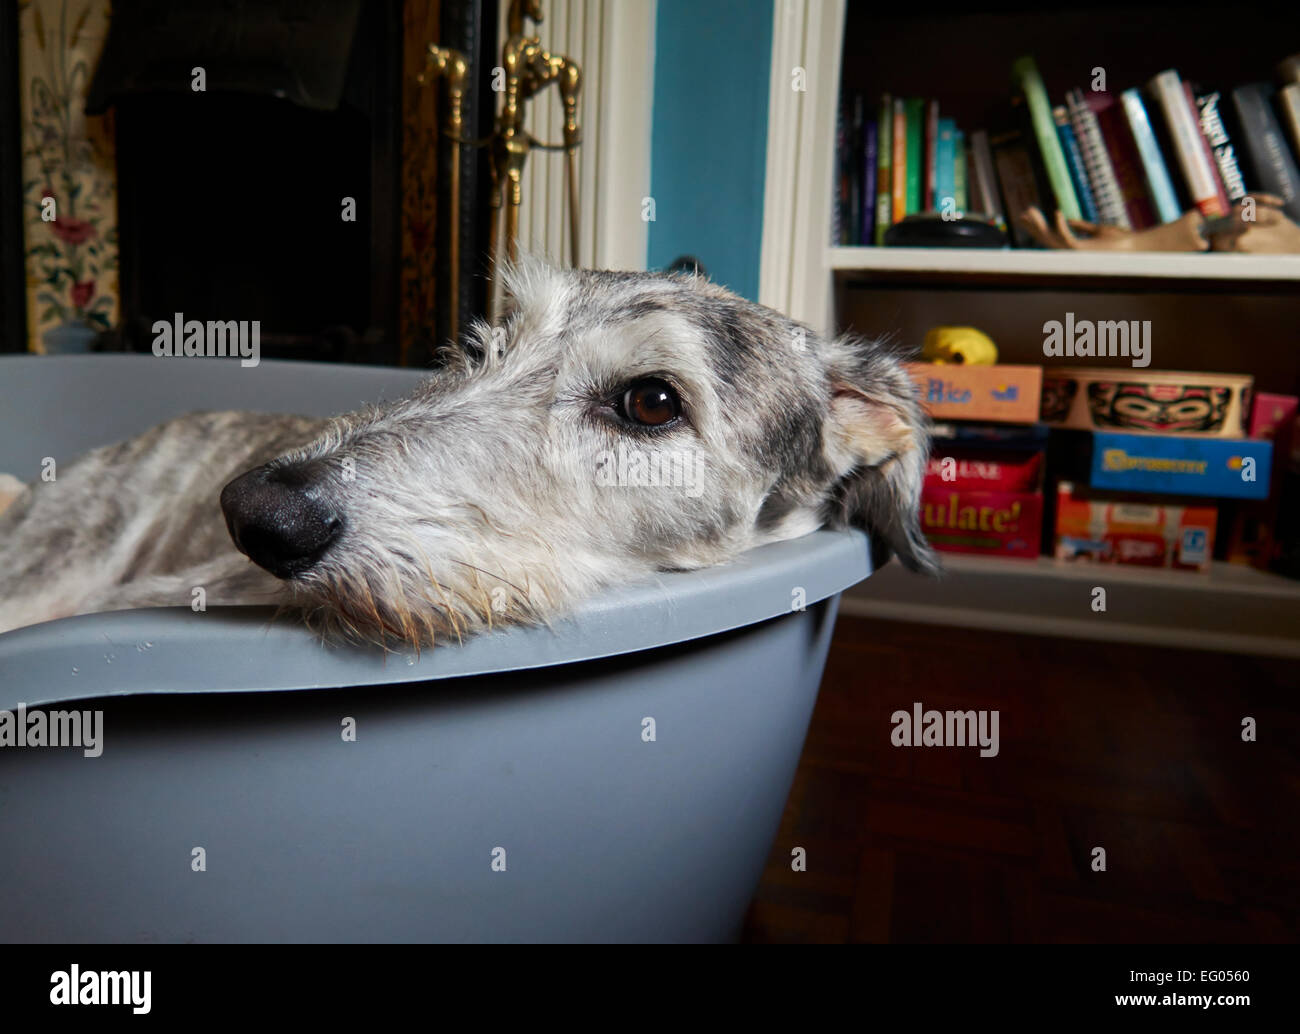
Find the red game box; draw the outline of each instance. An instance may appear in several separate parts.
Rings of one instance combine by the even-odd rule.
[[[937,442],[928,464],[922,496],[922,528],[933,546],[941,551],[1023,557],[1037,557],[1041,544],[1043,504],[1041,489],[1042,452],[953,447]]]
[[[922,528],[932,545],[942,551],[1024,557],[1036,557],[1040,551],[1042,523],[1042,494],[1036,493],[963,490],[927,482],[922,492]]]

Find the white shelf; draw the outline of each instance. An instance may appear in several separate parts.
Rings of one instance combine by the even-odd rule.
[[[1186,649],[1205,649],[1300,658],[1300,582],[1242,566],[1217,563],[1206,573],[1069,562],[1043,558],[1021,560],[946,553],[942,555],[946,573],[940,580],[913,575],[894,561],[846,593],[841,607],[844,614],[1003,631],[1136,643]],[[1107,612],[1092,611],[1093,587],[1106,588]]]
[[[840,271],[868,271],[947,275],[976,274],[1006,276],[1057,277],[1106,277],[1248,281],[1300,281],[1300,255],[1255,255],[1220,253],[1097,252],[1066,250],[877,247],[829,247],[825,259],[828,268]]]

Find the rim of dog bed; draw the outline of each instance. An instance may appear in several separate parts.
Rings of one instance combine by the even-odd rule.
[[[663,573],[655,579],[598,594],[555,625],[494,630],[463,641],[420,650],[331,645],[292,618],[273,619],[274,607],[214,607],[200,614],[183,607],[114,611],[71,617],[16,629],[0,636],[0,710],[106,696],[302,690],[420,681],[539,668],[625,654],[704,638],[787,614],[835,595],[871,575],[869,539],[862,532],[821,530],[802,537],[753,549],[727,565],[695,571]]]

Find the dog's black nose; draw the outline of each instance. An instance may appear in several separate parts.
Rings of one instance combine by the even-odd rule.
[[[298,465],[258,467],[233,480],[223,488],[220,501],[230,534],[237,548],[256,563],[278,577],[285,578],[303,572],[316,563],[343,530],[343,520],[321,497],[320,484],[312,463]]]

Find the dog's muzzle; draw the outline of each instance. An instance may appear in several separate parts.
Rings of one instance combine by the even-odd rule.
[[[318,469],[307,463],[287,466],[262,466],[249,471],[227,484],[222,491],[220,501],[229,532],[237,548],[260,566],[280,578],[288,578],[306,571],[318,561],[343,530],[343,520],[324,499]]]

